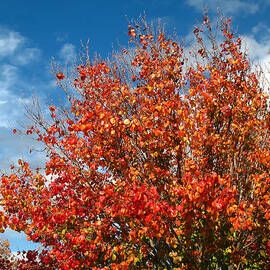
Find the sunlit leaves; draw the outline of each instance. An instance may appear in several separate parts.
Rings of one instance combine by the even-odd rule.
[[[44,248],[39,260],[46,265],[52,264],[59,269],[165,269],[201,269],[209,267],[240,267],[244,264],[264,268],[269,262],[270,248],[268,238],[270,226],[269,199],[270,176],[269,123],[269,108],[257,75],[251,71],[251,65],[242,51],[240,39],[235,39],[230,30],[229,22],[225,20],[220,23],[223,40],[210,51],[204,44],[204,30],[196,28],[194,32],[198,42],[197,61],[192,67],[186,65],[183,47],[169,38],[161,31],[155,36],[149,27],[129,26],[129,36],[136,48],[132,50],[124,49],[123,55],[113,58],[111,62],[97,61],[92,63],[89,59],[76,67],[70,80],[76,91],[76,95],[68,95],[70,106],[65,110],[50,106],[50,123],[36,121],[26,134],[36,135],[39,142],[44,144],[48,158],[44,172],[31,170],[23,160],[19,160],[19,169],[9,176],[3,176],[1,182],[3,212],[2,227],[9,225],[12,229],[25,232],[30,240],[41,243]],[[59,71],[56,76],[59,82],[67,77]],[[208,18],[204,18],[203,26],[210,31]]]

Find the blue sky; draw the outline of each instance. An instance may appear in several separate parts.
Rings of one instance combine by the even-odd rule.
[[[81,41],[84,45],[89,40],[90,55],[97,53],[105,58],[114,49],[118,48],[118,42],[123,46],[127,45],[128,38],[127,33],[128,19],[137,19],[140,15],[145,14],[147,21],[156,21],[160,18],[169,32],[176,31],[179,39],[189,41],[194,25],[202,20],[202,8],[206,6],[213,21],[217,18],[217,7],[224,15],[232,17],[233,26],[244,39],[251,56],[264,66],[270,64],[270,0],[204,0],[146,0],[111,1],[103,0],[96,1],[77,0],[55,1],[11,0],[1,2],[0,17],[0,156],[1,160],[0,169],[6,172],[9,164],[21,158],[29,157],[27,153],[32,142],[27,138],[12,134],[12,129],[19,126],[19,122],[25,122],[23,103],[29,104],[32,93],[39,98],[42,104],[49,102],[60,94],[50,70],[50,63],[53,56],[61,64],[69,63],[81,48]],[[26,241],[24,235],[8,230],[5,234],[10,241],[12,251],[33,248],[33,244]],[[34,153],[29,159],[34,166],[45,161],[40,153]]]

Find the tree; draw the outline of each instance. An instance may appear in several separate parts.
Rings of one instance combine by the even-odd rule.
[[[46,146],[48,161],[44,170],[31,170],[27,162],[19,160],[19,168],[12,174],[1,178],[2,203],[7,226],[15,230],[25,232],[32,241],[42,243],[43,249],[39,256],[40,269],[51,269],[266,269],[270,262],[270,225],[269,198],[270,176],[270,140],[269,131],[270,123],[268,99],[259,76],[242,49],[241,40],[232,33],[229,20],[221,19],[218,31],[222,34],[220,41],[215,40],[208,17],[204,17],[202,27],[193,29],[197,43],[193,65],[188,65],[184,47],[166,36],[162,29],[157,34],[146,25],[129,27],[131,47],[107,61],[98,60],[91,62],[89,58],[76,66],[70,78],[56,67],[56,78],[66,93],[69,106],[65,108],[50,106],[50,123],[42,118],[41,112],[30,112],[34,125],[26,132],[33,135]],[[69,81],[75,91],[71,92],[66,85]]]
[[[5,238],[0,238],[0,258],[6,259],[6,258],[10,256],[11,252],[9,246],[9,241]]]
[[[12,254],[10,248],[9,242],[6,238],[2,237],[0,239],[0,265],[1,269],[13,269],[12,266]]]
[[[1,237],[3,238],[0,238],[0,268],[3,270],[34,270],[41,269],[41,264],[36,260],[37,258],[38,253],[35,251],[31,251],[25,252],[25,251],[21,254],[19,251],[16,257],[11,251],[9,242],[5,237]]]

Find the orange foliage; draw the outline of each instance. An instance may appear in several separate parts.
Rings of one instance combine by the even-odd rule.
[[[76,67],[72,83],[81,97],[68,95],[71,107],[61,115],[59,108],[51,107],[52,124],[48,126],[41,122],[26,132],[35,136],[46,145],[48,158],[44,174],[30,170],[27,163],[20,161],[20,168],[13,175],[1,177],[2,202],[5,212],[5,221],[12,229],[25,232],[31,240],[42,244],[44,249],[40,256],[41,263],[60,269],[211,269],[216,268],[253,266],[263,270],[269,264],[270,250],[269,231],[270,227],[269,196],[270,178],[269,109],[266,96],[260,84],[260,78],[252,71],[250,62],[241,48],[241,39],[234,38],[227,20],[221,22],[220,28],[223,38],[219,44],[212,39],[213,49],[208,49],[204,44],[203,31],[211,31],[209,20],[204,18],[203,30],[196,28],[194,32],[198,42],[198,48],[195,52],[197,59],[192,66],[187,67],[183,47],[160,32],[156,37],[147,27],[129,26],[130,41],[137,49],[125,49],[120,59],[114,58],[112,63],[101,61],[91,63],[87,61]],[[62,71],[56,74],[57,80],[66,80]]]

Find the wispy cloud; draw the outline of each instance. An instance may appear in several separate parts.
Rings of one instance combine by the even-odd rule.
[[[260,40],[256,40],[254,36],[250,35],[247,35],[242,37],[243,50],[247,52],[251,60],[252,61],[253,61],[255,65],[259,65],[259,66],[263,72],[263,77],[261,77],[261,83],[263,87],[264,87],[266,92],[270,93],[268,88],[270,87],[270,36],[268,35],[264,37],[264,38]]]
[[[30,47],[27,46],[29,42],[27,38],[23,37],[20,33],[10,30],[7,29],[3,27],[0,27],[0,61],[11,62],[9,63],[23,65],[29,64],[32,61],[39,59],[41,52],[38,48],[34,48]]]
[[[27,84],[27,79],[21,76],[22,71],[19,67],[6,63],[1,63],[0,68],[0,127],[8,128],[12,128],[16,125],[18,120],[23,120],[24,110],[24,104],[28,103],[31,96],[27,96],[27,93],[26,93],[31,86],[31,84]]]
[[[26,122],[25,111],[25,104],[29,103],[31,98],[32,90],[35,86],[31,77],[33,72],[27,73],[27,71],[32,69],[34,62],[38,62],[40,59],[41,51],[37,48],[31,46],[31,42],[25,37],[18,33],[1,26],[0,27],[0,140],[0,159],[1,157],[0,170],[3,172],[8,172],[10,163],[15,163],[18,159],[26,156],[29,151],[30,146],[34,144],[34,142],[22,136],[14,136],[12,133],[12,129],[18,126],[20,122],[25,123]],[[38,153],[33,158],[36,166],[43,158]]]
[[[259,5],[257,1],[237,0],[186,0],[186,3],[197,10],[201,12],[203,8],[207,8],[209,11],[216,12],[219,7],[221,11],[221,12],[227,15],[233,15],[239,13],[240,11],[242,15],[252,14],[256,13],[259,9]]]
[[[17,64],[24,65],[26,65],[34,61],[37,61],[39,58],[41,54],[41,51],[39,49],[35,48],[25,48],[22,52],[15,56],[15,62],[17,62]]]
[[[2,28],[0,28],[0,59],[3,58],[7,57],[14,54],[17,49],[23,44],[25,39],[18,33],[16,32],[11,31],[9,32],[6,30]]]
[[[76,49],[74,45],[70,43],[66,43],[66,45],[65,43],[61,49],[60,48],[59,57],[65,62],[69,62],[73,60],[76,54]]]

